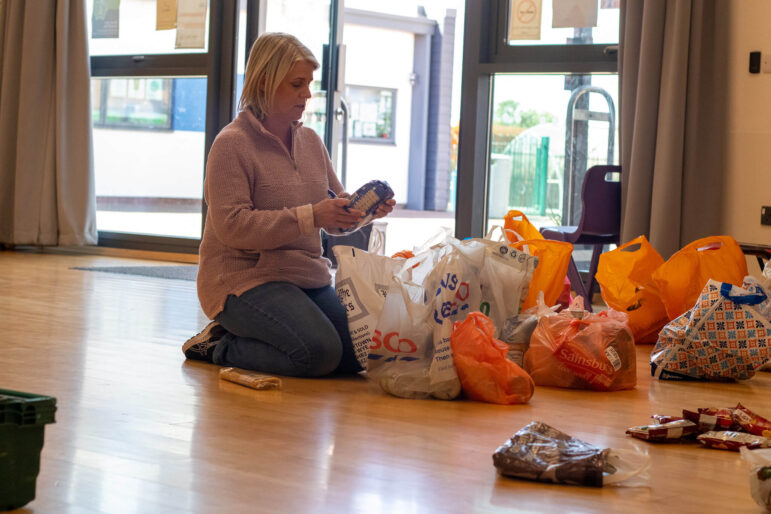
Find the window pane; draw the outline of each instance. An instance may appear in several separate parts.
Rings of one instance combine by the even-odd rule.
[[[596,44],[618,44],[619,32],[619,0],[597,0],[599,3],[597,13],[596,26],[586,27],[553,28],[553,0],[542,0],[541,4],[542,8],[540,24],[540,30],[535,30],[540,37],[526,36],[520,36],[527,39],[512,39],[508,41],[509,45]],[[536,2],[529,0],[509,0],[510,17],[518,17],[524,21],[529,21],[534,15],[537,22]]]
[[[183,78],[163,77],[141,78],[92,78],[92,108],[97,206],[97,229],[103,231],[194,238],[200,238],[202,189],[204,163],[206,79],[201,77]]]
[[[527,75],[498,74],[494,76],[493,115],[489,176],[488,227],[503,224],[502,217],[511,209],[523,210],[536,226],[562,225],[564,219],[575,225],[580,214],[580,193],[584,171],[593,164],[608,164],[608,153],[610,148],[612,164],[618,162],[618,130],[616,120],[618,82],[617,75]],[[566,213],[566,208],[573,213],[572,217]]]
[[[350,85],[345,88],[350,108],[351,133],[350,137],[352,141],[383,142],[393,143],[395,139],[394,132],[394,118],[396,90],[372,87]]]
[[[178,36],[178,28],[158,29],[157,21],[163,21],[157,17],[157,5],[173,4],[156,0],[121,0],[117,2],[113,0],[86,0],[90,56],[115,55],[136,55],[182,53],[205,53],[208,49],[208,9],[200,20],[196,18],[186,17],[190,22],[187,27],[201,38],[201,48],[175,48]],[[176,11],[172,10],[172,23],[176,19]]]
[[[329,34],[330,2],[326,0],[265,0],[265,30],[271,32],[285,32],[295,35],[305,45],[309,48],[320,64],[322,63],[324,45],[329,44]],[[302,120],[305,126],[312,128],[323,140],[325,136],[326,120],[326,92],[320,90],[322,70],[320,66],[314,73],[314,80],[311,86],[312,96],[307,105]]]

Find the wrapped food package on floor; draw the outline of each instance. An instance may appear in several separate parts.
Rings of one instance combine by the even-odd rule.
[[[746,447],[750,449],[771,447],[771,439],[743,432],[731,431],[723,430],[725,431],[712,431],[701,434],[697,436],[697,440],[706,447],[720,449],[738,451],[742,447]]]
[[[510,477],[545,482],[599,487],[625,481],[635,477],[641,477],[651,464],[647,454],[639,452],[598,447],[570,436],[543,422],[532,422],[518,431],[493,453],[493,463],[501,474]]]
[[[627,429],[626,433],[633,437],[649,441],[666,441],[673,442],[680,441],[684,438],[696,434],[697,429],[697,425],[690,421],[682,419],[680,420],[672,421],[665,423],[640,426]]]

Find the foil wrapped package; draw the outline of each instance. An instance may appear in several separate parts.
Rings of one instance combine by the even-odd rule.
[[[609,449],[597,447],[568,435],[542,422],[532,422],[518,431],[503,445],[498,448],[493,455],[494,466],[504,475],[519,478],[545,482],[601,487],[603,483],[603,473],[612,470],[608,469],[608,457]]]

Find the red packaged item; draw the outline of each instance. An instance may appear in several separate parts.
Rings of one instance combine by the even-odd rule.
[[[748,449],[765,448],[771,447],[771,439],[757,435],[740,432],[724,430],[725,431],[711,431],[698,435],[697,440],[705,446],[711,448],[738,451],[742,447],[747,447]]]
[[[669,423],[675,421],[683,420],[683,417],[666,415],[655,414],[650,417],[658,424],[662,424]]]
[[[651,441],[678,441],[685,437],[695,434],[697,429],[697,425],[690,421],[682,419],[666,423],[633,427],[626,430],[626,434],[636,438]]]
[[[697,424],[698,432],[701,433],[713,430],[735,430],[739,428],[739,425],[735,423],[732,416],[734,408],[699,408],[697,412],[687,410],[683,409],[683,418],[684,418]]]
[[[771,421],[754,413],[739,403],[732,413],[732,420],[741,427],[741,429],[752,434],[758,435],[771,438]]]
[[[537,385],[608,391],[634,388],[636,384],[636,357],[634,341],[628,327],[626,313],[610,310],[595,314],[584,311],[582,298],[577,296],[570,308],[554,315],[541,318],[530,339],[530,346],[524,357],[524,366]]]

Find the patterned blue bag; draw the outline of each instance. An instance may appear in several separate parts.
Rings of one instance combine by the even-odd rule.
[[[741,288],[709,279],[694,307],[668,323],[661,331],[651,356],[652,375],[658,379],[681,380],[720,380],[749,379],[771,356],[771,320],[765,315],[771,307],[771,300],[755,278],[747,277]]]

